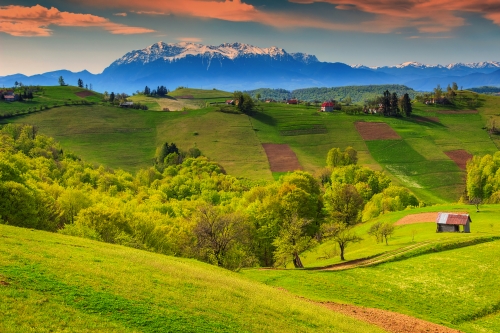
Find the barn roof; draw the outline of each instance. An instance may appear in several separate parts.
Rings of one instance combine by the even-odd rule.
[[[335,106],[333,102],[324,102],[322,105],[322,107],[333,107]]]
[[[470,218],[469,214],[444,213],[438,213],[436,223],[440,224],[455,225],[466,225],[468,222],[472,222]]]

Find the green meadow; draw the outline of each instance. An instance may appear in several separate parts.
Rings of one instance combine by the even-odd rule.
[[[328,241],[303,255],[303,262],[307,269],[303,270],[284,269],[266,270],[249,269],[242,271],[242,275],[272,286],[283,288],[296,295],[318,301],[330,301],[383,309],[398,312],[468,332],[498,332],[500,328],[500,272],[498,268],[500,261],[500,207],[496,205],[483,205],[478,212],[465,205],[441,205],[383,215],[377,219],[356,227],[355,231],[364,238],[362,242],[347,246],[345,259],[349,260],[394,254],[394,256],[381,263],[369,266],[335,271],[319,269],[340,262],[334,244]],[[435,223],[421,223],[399,226],[389,240],[389,246],[382,243],[377,244],[374,238],[367,234],[369,227],[377,221],[393,223],[409,214],[440,211],[470,212],[472,221],[470,234],[435,233]]]
[[[13,227],[0,224],[0,311],[2,318],[0,325],[0,332],[49,332],[60,331],[85,332],[244,332],[384,332],[378,328],[334,312],[296,297],[286,292],[250,280],[238,274],[192,260],[169,257],[129,248],[61,235]]]
[[[215,90],[206,90],[182,88],[171,92],[168,98],[155,98],[136,95],[130,99],[148,105],[149,111],[123,109],[104,105],[82,106],[64,106],[25,116],[3,119],[3,122],[31,123],[40,128],[41,132],[54,137],[62,143],[64,148],[75,152],[89,161],[131,171],[151,165],[157,147],[166,142],[173,142],[183,150],[196,146],[208,157],[220,163],[229,174],[254,180],[278,178],[280,173],[272,174],[261,143],[277,143],[288,144],[296,154],[300,163],[305,170],[314,174],[324,167],[327,153],[332,147],[344,148],[351,146],[358,151],[359,163],[388,173],[395,183],[409,188],[426,204],[456,202],[463,193],[465,174],[444,152],[463,149],[474,155],[482,155],[495,152],[500,141],[496,135],[491,138],[484,128],[496,118],[500,108],[500,98],[480,95],[478,113],[459,113],[469,110],[467,104],[459,102],[456,106],[429,106],[414,102],[414,115],[422,117],[433,117],[439,121],[423,121],[419,118],[389,118],[378,115],[361,114],[351,115],[342,112],[320,113],[315,106],[257,103],[257,111],[250,116],[220,112],[219,107],[209,105],[231,98],[231,93]],[[402,137],[398,140],[363,141],[354,125],[356,121],[385,122]],[[74,97],[75,87],[45,87],[45,96],[62,99]],[[175,104],[172,110],[178,109],[182,112],[161,112],[170,102]],[[0,109],[11,107],[17,103],[0,103]],[[454,114],[441,113],[451,109],[459,112]],[[467,97],[470,92],[459,92]]]

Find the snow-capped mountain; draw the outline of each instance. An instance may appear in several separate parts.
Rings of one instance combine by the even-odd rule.
[[[418,62],[407,62],[396,65],[390,66],[381,66],[369,67],[359,64],[351,66],[353,68],[368,68],[376,70],[381,69],[402,69],[406,68],[427,69],[446,69],[451,70],[468,68],[466,69],[500,69],[500,62],[494,61],[484,61],[486,62],[462,63],[456,63],[445,65],[435,64],[425,64]]]
[[[151,87],[163,85],[170,89],[174,89],[178,86],[217,88],[230,91],[237,90],[249,90],[264,87],[294,89],[312,87],[330,87],[354,85],[401,84],[419,90],[431,90],[438,84],[445,86],[453,82],[465,88],[487,85],[500,85],[500,62],[492,61],[443,65],[429,65],[416,62],[406,62],[395,66],[371,67],[360,64],[351,66],[341,63],[320,62],[315,56],[304,53],[289,53],[278,47],[263,48],[241,43],[227,43],[216,46],[185,42],[181,43],[167,43],[159,42],[142,49],[129,52],[115,61],[100,74],[95,75],[85,72],[74,73],[67,71],[59,71],[26,77],[20,74],[0,78],[0,86],[13,86],[15,81],[21,81],[25,84],[56,85],[59,75],[63,75],[67,83],[76,84],[78,77],[91,84],[97,91],[132,92],[143,89],[147,85]]]
[[[136,50],[128,53],[116,61],[112,65],[118,66],[126,64],[137,63],[148,64],[160,60],[167,62],[172,62],[191,57],[199,57],[209,59],[225,59],[234,60],[238,58],[267,57],[270,59],[281,60],[289,58],[306,63],[319,62],[315,56],[302,53],[287,53],[284,49],[276,47],[264,48],[256,47],[248,44],[236,43],[227,43],[216,46],[185,42],[179,43],[168,43],[159,42],[141,50]]]

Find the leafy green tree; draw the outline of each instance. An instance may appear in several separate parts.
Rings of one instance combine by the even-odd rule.
[[[21,227],[30,228],[37,228],[39,224],[38,207],[38,203],[34,194],[32,191],[22,184],[11,181],[7,181],[5,182],[0,182],[0,223]]]
[[[388,238],[392,235],[394,234],[395,228],[393,224],[386,222],[387,223],[377,222],[370,227],[368,233],[376,238],[377,243],[383,242],[385,240],[386,245],[388,245]]]
[[[358,192],[355,186],[350,184],[333,183],[326,189],[324,197],[325,205],[332,219],[335,221],[343,223],[347,225],[356,225],[360,220],[360,213],[364,205],[364,200]]]
[[[341,101],[346,104],[345,105],[349,106],[352,102],[352,100],[350,96],[349,95]]]
[[[109,100],[112,104],[113,103],[115,99],[115,95],[114,92],[111,92],[110,96],[109,94]]]
[[[295,214],[288,219],[284,221],[280,229],[279,235],[274,239],[273,244],[276,249],[274,253],[275,265],[278,266],[286,266],[286,263],[291,259],[293,262],[295,268],[303,268],[303,265],[299,255],[306,250],[314,246],[317,242],[312,237],[306,234],[306,228],[311,222],[311,220],[300,218]]]
[[[357,163],[358,159],[357,155],[357,151],[351,147],[347,147],[343,152],[338,148],[334,148],[330,149],[328,153],[326,162],[328,167],[332,167],[332,168],[349,165],[353,165]]]
[[[452,84],[452,88],[454,91],[458,91],[458,86],[456,82],[453,82]]]
[[[204,205],[198,208],[198,212],[193,216],[194,222],[194,234],[197,240],[197,245],[203,258],[209,262],[213,262],[221,267],[227,267],[227,261],[229,253],[240,244],[248,242],[249,232],[248,225],[242,215],[237,213],[224,213],[220,208],[207,205]]]
[[[322,234],[325,239],[331,239],[336,242],[339,247],[340,251],[340,259],[345,262],[345,251],[348,245],[352,243],[360,242],[363,239],[357,235],[352,229],[352,227],[343,223],[339,222],[332,222],[334,223],[322,224]]]
[[[408,94],[406,92],[403,97],[401,101],[401,107],[402,111],[406,117],[410,117],[412,112],[412,107],[411,100]]]
[[[83,88],[84,85],[83,80],[82,81],[79,77],[77,84],[79,88]]]
[[[75,220],[75,225],[86,227],[96,231],[104,242],[113,243],[119,243],[119,239],[125,235],[130,235],[132,231],[129,224],[129,219],[118,209],[113,207],[109,207],[101,203],[82,210],[79,212]]]
[[[57,200],[60,207],[62,217],[64,218],[65,222],[73,224],[75,218],[80,211],[81,210],[90,207],[92,203],[91,199],[86,195],[83,191],[71,188],[69,188],[61,194]]]
[[[64,86],[66,85],[64,80],[63,77],[64,76],[60,76],[58,80],[60,86]]]
[[[434,98],[437,100],[441,98],[442,98],[443,91],[440,85],[438,84],[434,90]]]

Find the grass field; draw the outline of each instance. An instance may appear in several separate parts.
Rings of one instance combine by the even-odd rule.
[[[53,332],[57,331],[76,332],[304,332],[384,332],[375,327],[339,314],[297,298],[283,291],[254,282],[237,274],[192,260],[175,258],[83,239],[13,227],[0,224],[0,314],[0,332]]]
[[[356,232],[364,238],[363,242],[347,246],[346,259],[351,260],[372,256],[427,241],[429,245],[409,252],[395,261],[368,267],[361,267],[340,271],[304,270],[262,270],[250,269],[242,271],[243,275],[272,286],[284,288],[294,294],[317,301],[330,301],[384,309],[406,314],[468,332],[487,332],[491,333],[500,331],[500,240],[496,240],[500,235],[500,205],[483,205],[477,214],[472,206],[458,205],[443,205],[383,215],[378,219],[356,227]],[[394,223],[408,214],[439,211],[469,211],[472,221],[470,234],[435,233],[435,223],[422,223],[399,226],[389,241],[389,247],[381,243],[377,244],[374,238],[367,234],[369,227],[377,221]],[[304,265],[309,268],[325,266],[340,262],[333,243],[325,242],[313,250],[302,255]],[[451,249],[461,242],[469,246],[433,253],[447,243]],[[486,239],[486,243],[471,245],[474,239]]]
[[[406,314],[447,326],[460,329],[465,332],[498,332],[500,328],[500,272],[498,268],[500,261],[500,240],[463,248],[418,256],[407,260],[382,264],[377,266],[340,271],[321,271],[245,270],[243,275],[273,286],[284,288],[294,294],[318,301],[331,301],[384,309]]]
[[[495,134],[492,139],[484,128],[500,111],[500,98],[481,95],[479,113],[442,113],[453,108],[449,106],[428,106],[418,103],[414,103],[414,115],[422,117],[435,117],[438,121],[420,121],[416,118],[389,118],[378,115],[348,115],[342,112],[320,113],[314,106],[259,103],[259,111],[250,116],[217,112],[217,106],[206,107],[207,103],[221,102],[231,97],[231,93],[215,90],[206,90],[182,88],[171,92],[171,98],[152,98],[138,95],[131,98],[150,106],[150,111],[125,110],[104,106],[86,106],[72,107],[72,111],[64,107],[35,114],[25,117],[18,117],[3,121],[27,122],[39,126],[44,133],[55,137],[63,143],[63,147],[76,152],[87,160],[133,171],[141,167],[150,165],[156,148],[165,142],[173,142],[185,150],[196,145],[206,156],[221,163],[227,172],[238,177],[269,180],[280,176],[271,174],[266,156],[261,146],[262,142],[288,144],[296,154],[304,170],[314,173],[324,167],[327,153],[333,147],[345,148],[351,146],[358,151],[359,163],[377,170],[385,170],[396,184],[408,187],[426,204],[456,202],[464,190],[465,174],[444,152],[463,149],[471,154],[482,155],[495,152],[500,141]],[[400,135],[400,140],[363,141],[353,124],[358,121],[385,122]],[[178,107],[193,108],[205,106],[201,109],[184,112],[153,112],[162,110],[162,103],[179,103]],[[467,105],[458,104],[454,109],[468,111]],[[77,89],[72,87],[56,87],[60,89]]]
[[[0,101],[0,115],[3,115],[7,113],[23,113],[29,110],[40,110],[40,107],[44,108],[46,107],[51,108],[55,106],[62,106],[66,104],[71,105],[83,101],[97,103],[102,100],[102,95],[96,92],[92,92],[85,89],[71,86],[53,86],[51,87],[43,87],[43,91],[34,93],[34,97],[33,100],[18,102],[10,102]],[[93,94],[82,98],[76,95],[76,93],[80,93],[83,92],[88,92]]]

